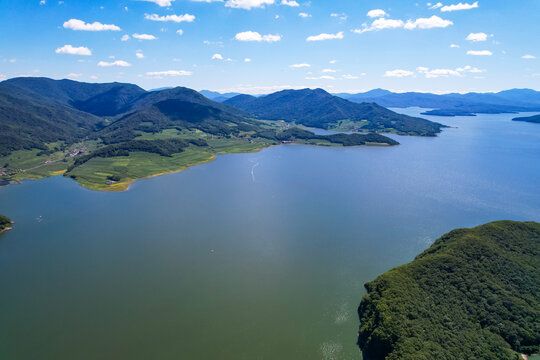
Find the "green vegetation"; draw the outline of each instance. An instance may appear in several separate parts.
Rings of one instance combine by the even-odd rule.
[[[10,224],[11,226],[13,223],[9,218],[1,214],[0,215],[0,233],[10,228]]]
[[[517,117],[512,120],[514,121],[518,121],[534,123],[540,123],[540,115],[533,115],[535,116],[525,117]]]
[[[355,130],[383,133],[392,132],[405,135],[430,136],[435,136],[446,126],[423,119],[396,113],[374,103],[355,103],[330,94],[321,89],[304,89],[302,90],[285,90],[261,97],[257,97],[246,95],[240,95],[227,100],[223,103],[237,107],[262,119],[273,120],[283,120],[306,126],[327,129],[336,128],[340,123],[349,122]]]
[[[181,87],[149,92],[129,83],[91,84],[67,80],[53,80],[45,78],[15,78],[0,83],[0,181],[33,179],[62,174],[76,180],[87,188],[103,190],[123,190],[136,179],[179,170],[198,163],[209,161],[219,154],[256,151],[272,145],[291,143],[327,146],[398,145],[396,141],[376,133],[320,135],[293,127],[289,123],[256,119],[252,115],[231,106],[211,101],[193,90]]]
[[[427,359],[455,360],[462,359],[518,359],[518,353],[532,354],[540,351],[540,224],[532,222],[499,221],[470,229],[457,229],[443,236],[411,263],[390,270],[365,286],[368,293],[362,300],[358,310],[361,323],[358,342],[368,360]]]

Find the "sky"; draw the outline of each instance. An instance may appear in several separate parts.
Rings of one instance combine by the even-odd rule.
[[[87,82],[132,82],[146,89],[174,86],[184,86],[198,90],[207,89],[223,92],[259,94],[292,88],[322,88],[330,92],[361,92],[376,88],[398,91],[447,92],[485,92],[516,88],[540,89],[540,0],[495,0],[430,2],[401,0],[368,1],[364,0],[129,0],[112,1],[101,0],[0,0],[0,80],[21,76],[42,76],[58,79],[66,78]]]

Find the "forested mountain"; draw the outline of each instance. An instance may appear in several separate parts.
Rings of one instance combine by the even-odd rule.
[[[406,107],[415,106],[434,109],[434,111],[426,112],[426,114],[433,115],[451,116],[458,115],[473,115],[476,113],[508,113],[524,111],[540,111],[540,92],[529,89],[514,89],[503,91],[496,93],[468,93],[464,94],[454,93],[440,95],[436,94],[415,92],[395,93],[381,89],[376,89],[364,93],[352,94],[339,94],[337,95],[354,102],[374,102],[385,107]]]
[[[531,354],[540,351],[540,224],[532,222],[499,221],[469,229],[457,229],[443,236],[411,263],[392,269],[365,285],[368,293],[362,300],[358,310],[361,323],[358,342],[367,360],[393,360],[442,359],[447,360],[470,359],[489,360],[493,359],[516,360],[519,353]]]
[[[517,117],[512,120],[514,121],[520,121],[534,123],[540,123],[540,115],[533,115],[535,116],[525,117]]]
[[[441,131],[442,125],[423,119],[400,114],[394,112],[374,103],[365,103],[357,104],[333,95],[321,89],[304,89],[300,90],[285,90],[260,97],[245,95],[239,95],[223,102],[253,114],[262,119],[275,120],[283,120],[307,126],[329,129],[345,122],[352,122],[355,127],[364,130],[380,132],[395,132],[402,134],[428,136],[434,136]]]

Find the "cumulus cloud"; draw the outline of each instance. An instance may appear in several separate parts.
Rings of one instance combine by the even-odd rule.
[[[298,14],[299,17],[306,18],[311,17],[311,15],[307,13],[303,12],[302,12]]]
[[[452,21],[443,19],[434,15],[429,18],[420,18],[413,21],[409,19],[404,26],[404,28],[409,30],[416,29],[444,28],[454,24]]]
[[[114,66],[123,67],[127,67],[131,66],[131,64],[125,61],[121,60],[117,60],[112,62],[99,61],[97,65],[101,67],[110,67]]]
[[[414,75],[414,73],[410,71],[399,69],[395,69],[397,70],[389,70],[385,72],[384,76],[387,77],[397,77],[401,78],[402,77],[406,77]]]
[[[481,32],[479,33],[470,33],[466,38],[466,40],[476,42],[486,41],[488,36],[486,33]]]
[[[291,1],[286,0],[282,0],[281,3],[281,5],[284,5],[292,7],[296,7],[300,6],[298,2],[293,0]]]
[[[103,24],[99,22],[89,23],[85,23],[84,21],[76,19],[71,19],[63,23],[63,28],[71,29],[77,31],[121,31],[120,27],[112,24]]]
[[[456,11],[461,10],[467,10],[479,7],[478,2],[478,1],[475,2],[471,4],[465,3],[460,3],[452,5],[449,5],[441,7],[441,11],[444,12]]]
[[[214,60],[224,60],[223,56],[221,54],[217,53],[213,55],[212,58]]]
[[[145,19],[154,21],[158,21],[163,22],[172,21],[177,23],[184,22],[192,22],[195,20],[195,16],[190,14],[176,15],[172,15],[160,16],[156,14],[145,14]]]
[[[270,34],[266,35],[262,35],[257,32],[251,31],[246,31],[244,32],[240,32],[235,35],[235,39],[239,41],[248,41],[263,42],[261,41],[268,42],[276,42],[281,40],[281,36],[279,35],[272,35]]]
[[[311,67],[311,65],[307,63],[298,63],[300,64],[295,64],[289,65],[289,67],[294,68],[304,68]]]
[[[141,34],[135,33],[131,35],[135,38],[141,40],[154,40],[158,38],[152,35],[146,34]]]
[[[146,76],[158,78],[162,78],[168,76],[188,76],[192,75],[192,72],[188,71],[180,70],[168,70],[166,71],[162,71],[148,72],[147,71]]]
[[[274,4],[274,0],[228,0],[225,4],[226,7],[237,8],[242,9],[249,10],[253,8],[260,8],[265,6],[266,5],[270,5]]]
[[[530,54],[526,54],[521,57],[523,59],[536,59],[536,57]]]
[[[475,67],[468,65],[467,66],[456,68],[458,69],[430,69],[426,67],[417,67],[417,71],[422,74],[424,74],[426,78],[452,77],[462,77],[466,73],[482,73],[486,71]]]
[[[121,41],[128,41],[130,38],[131,37],[127,34],[126,34],[121,37]]]
[[[352,30],[354,33],[361,34],[365,32],[373,31],[377,31],[385,29],[392,29],[403,28],[408,30],[421,29],[440,28],[444,28],[449,26],[453,24],[453,22],[449,20],[445,20],[435,15],[429,18],[419,18],[415,20],[407,20],[407,22],[397,19],[393,19],[379,18],[373,21],[371,25],[366,25],[361,29],[354,29]]]
[[[492,52],[488,50],[469,50],[468,52],[467,50],[467,55],[484,56],[491,56],[492,54]]]
[[[171,3],[176,0],[142,0],[144,1],[151,2],[156,4],[161,7],[166,7],[171,6]]]
[[[385,11],[381,9],[372,9],[374,10],[370,10],[367,14],[368,17],[374,18],[383,17],[387,15]]]
[[[342,39],[344,38],[344,34],[343,32],[339,32],[335,34],[322,33],[318,35],[310,36],[307,39],[306,37],[306,41],[319,41],[337,39]]]
[[[82,47],[75,47],[71,45],[63,45],[65,46],[56,49],[56,53],[59,54],[67,54],[74,55],[89,56],[92,54],[90,49],[86,47],[80,46]]]

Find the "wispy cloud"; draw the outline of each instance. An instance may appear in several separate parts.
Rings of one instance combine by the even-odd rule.
[[[161,7],[167,7],[171,6],[171,3],[176,0],[142,0],[144,1],[151,2],[156,4]]]
[[[523,59],[536,59],[536,57],[530,54],[526,54],[521,57]]]
[[[492,54],[492,52],[488,50],[469,50],[468,52],[467,50],[467,55],[482,56],[491,56]]]
[[[158,38],[153,35],[147,34],[141,34],[135,33],[131,35],[135,38],[141,40],[154,40]]]
[[[183,22],[192,22],[195,20],[195,16],[190,14],[176,15],[172,15],[160,16],[156,14],[145,14],[145,19],[153,21],[157,21],[164,22],[170,21],[178,23]]]
[[[284,5],[292,7],[296,7],[300,6],[298,2],[293,0],[282,0],[281,3],[281,5]]]
[[[265,42],[276,42],[281,40],[281,36],[279,35],[272,35],[270,34],[266,35],[262,35],[257,32],[251,31],[246,31],[244,32],[238,33],[235,35],[235,39],[239,41],[244,41]]]
[[[253,8],[260,8],[265,6],[266,5],[270,5],[274,4],[274,0],[228,0],[225,4],[226,7],[237,8],[241,9],[250,10]]]
[[[383,76],[388,77],[397,77],[399,78],[406,77],[414,75],[415,74],[411,71],[404,70],[400,69],[397,69],[393,70],[387,70]]]
[[[339,32],[335,34],[322,33],[318,35],[310,36],[307,39],[306,37],[306,41],[319,41],[337,39],[342,39],[344,38],[344,34],[343,32]]]
[[[146,76],[157,78],[169,77],[184,76],[188,76],[192,75],[192,72],[183,70],[168,70],[166,71],[162,71],[148,72],[147,71]]]
[[[441,7],[441,11],[443,12],[447,12],[463,10],[467,10],[479,7],[478,2],[478,1],[475,2],[471,4],[465,3],[460,3],[452,5],[449,5]]]
[[[360,29],[353,29],[352,32],[359,34],[372,31],[379,31],[385,29],[394,29],[403,28],[407,30],[439,28],[444,28],[454,24],[452,21],[440,18],[440,17],[434,15],[429,18],[419,18],[415,20],[410,19],[405,22],[403,20],[395,19],[378,18],[371,23],[371,25],[364,25],[364,27]]]
[[[298,63],[300,64],[295,64],[289,65],[289,67],[294,68],[306,68],[311,67],[311,65],[307,63]]]
[[[117,60],[112,62],[99,61],[97,65],[101,67],[110,67],[114,66],[123,67],[130,67],[131,65],[131,64],[125,61],[121,60]]]

